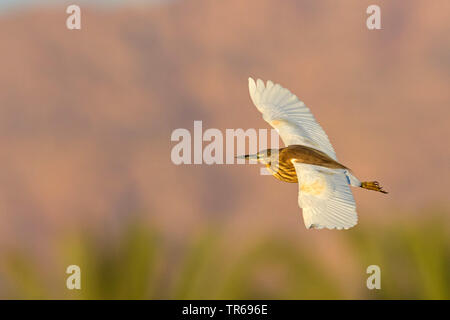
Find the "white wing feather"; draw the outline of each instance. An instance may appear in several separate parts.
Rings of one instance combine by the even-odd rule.
[[[304,223],[307,228],[348,229],[357,224],[356,205],[349,185],[360,186],[359,180],[348,171],[341,169],[330,169],[313,165],[298,163],[294,163],[299,183],[299,195],[298,199],[299,205],[303,210]],[[260,78],[256,82],[249,77],[249,90],[252,101],[268,123],[275,128],[286,146],[298,144],[308,146],[321,151],[337,161],[335,152],[327,136],[305,104],[287,89],[270,81],[265,84]]]
[[[347,229],[352,227],[357,224],[357,215],[355,202],[344,170],[340,169],[329,169],[313,165],[298,163],[294,163],[299,182],[299,195],[298,199],[299,205],[303,210],[303,217],[306,228],[314,228],[319,229],[323,228],[334,229]]]
[[[277,130],[281,138],[286,146],[296,144],[309,146],[325,153],[335,160],[337,160],[335,152],[327,136],[305,104],[287,89],[278,84],[274,84],[269,80],[265,86],[261,79],[258,79],[256,83],[252,78],[249,78],[249,90],[251,98],[256,107],[263,115],[264,120]]]

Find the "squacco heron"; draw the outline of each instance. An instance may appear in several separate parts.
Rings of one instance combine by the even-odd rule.
[[[260,78],[256,82],[249,77],[249,90],[252,101],[263,116],[263,119],[276,129],[286,147],[285,148],[264,150],[253,155],[245,155],[238,158],[252,159],[265,165],[275,178],[285,182],[298,183],[299,187],[298,203],[303,212],[304,221],[306,228],[320,229],[324,228],[333,229],[347,229],[357,225],[356,205],[351,191],[350,186],[359,187],[380,192],[387,193],[376,181],[361,182],[352,172],[349,168],[339,163],[334,150],[327,136],[310,111],[297,97],[288,90],[277,84],[267,81],[266,86]]]

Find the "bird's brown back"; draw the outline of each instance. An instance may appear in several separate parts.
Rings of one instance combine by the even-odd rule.
[[[333,159],[329,156],[323,152],[307,146],[301,145],[291,145],[284,148],[279,149],[279,154],[280,162],[297,162],[314,165],[335,169],[349,169]]]
[[[278,161],[276,161],[266,165],[269,171],[278,179],[285,182],[296,183],[298,180],[293,162],[297,162],[302,163],[320,166],[328,168],[339,169],[348,169],[324,153],[313,148],[301,145],[291,145],[289,146],[278,150]]]

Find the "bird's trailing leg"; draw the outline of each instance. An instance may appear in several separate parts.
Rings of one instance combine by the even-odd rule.
[[[366,182],[362,182],[360,187],[366,189],[376,191],[386,194],[389,192],[384,191],[377,181],[368,181]]]

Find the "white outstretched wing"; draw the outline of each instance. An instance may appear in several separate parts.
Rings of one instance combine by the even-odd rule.
[[[327,136],[305,104],[289,91],[278,84],[274,84],[269,80],[266,85],[259,78],[256,82],[251,78],[249,78],[249,90],[251,98],[256,107],[263,115],[264,120],[277,130],[281,138],[286,146],[295,144],[304,145],[314,148],[323,152],[335,160],[337,160],[335,152]]]
[[[313,228],[320,229],[324,228],[333,229],[347,229],[352,227],[357,224],[357,216],[355,203],[347,178],[343,169],[329,169],[322,167],[313,165],[298,163],[294,163],[299,182],[299,206],[302,208],[304,221],[306,228]]]

